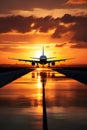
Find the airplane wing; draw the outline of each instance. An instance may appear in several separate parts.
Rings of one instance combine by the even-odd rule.
[[[39,58],[33,57],[29,57],[33,59],[38,59],[39,61]]]
[[[28,62],[32,62],[39,63],[39,60],[33,60],[35,59],[31,60],[24,59],[16,58],[9,58],[9,59],[21,61]]]
[[[46,58],[49,59],[53,59],[57,57],[48,57],[50,58]]]
[[[65,59],[60,59],[48,60],[47,63],[58,62],[69,60],[74,58],[63,58]]]

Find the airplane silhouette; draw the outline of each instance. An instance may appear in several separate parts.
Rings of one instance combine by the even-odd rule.
[[[27,59],[13,58],[9,58],[9,59],[21,61],[27,62],[31,62],[33,67],[36,63],[38,67],[38,64],[40,64],[44,66],[46,64],[48,64],[48,67],[50,67],[50,64],[54,66],[55,64],[55,62],[59,62],[64,61],[71,59],[73,58],[71,58],[57,59],[53,59],[56,57],[51,57],[47,58],[47,57],[44,53],[44,46],[42,49],[42,54],[39,58],[33,57],[29,57],[33,59],[27,60]]]

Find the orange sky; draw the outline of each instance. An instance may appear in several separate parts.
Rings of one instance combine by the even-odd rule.
[[[76,2],[76,0],[67,0],[66,2],[63,0],[58,2],[54,0],[50,2],[50,6],[49,4],[49,0],[42,2],[38,0],[37,4],[36,2],[35,4],[35,0],[31,0],[30,4],[28,0],[25,1],[25,5],[22,0],[22,2],[17,1],[15,0],[12,4],[11,0],[8,0],[8,3],[4,4],[4,0],[3,1],[1,0],[0,7],[0,64],[7,64],[11,63],[12,64],[17,63],[21,63],[18,61],[14,61],[7,58],[11,58],[9,57],[18,58],[22,58],[29,59],[30,56],[34,57],[37,56],[38,58],[42,51],[42,46],[45,46],[45,55],[50,56],[58,58],[71,58],[69,57],[75,58],[75,59],[60,63],[67,64],[87,64],[86,55],[87,57],[87,7],[87,1],[85,0],[81,0]],[[9,3],[11,5],[13,6],[9,6]],[[26,5],[29,4],[29,7]]]

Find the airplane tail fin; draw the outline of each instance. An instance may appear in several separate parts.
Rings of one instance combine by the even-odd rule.
[[[42,50],[42,55],[44,55],[44,46]]]

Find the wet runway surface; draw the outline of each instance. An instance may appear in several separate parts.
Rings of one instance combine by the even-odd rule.
[[[86,130],[87,128],[87,85],[84,84],[70,78],[68,78],[64,75],[54,71],[50,69],[44,69],[37,69],[25,75],[9,84],[4,86],[5,87],[0,88],[0,130]]]

